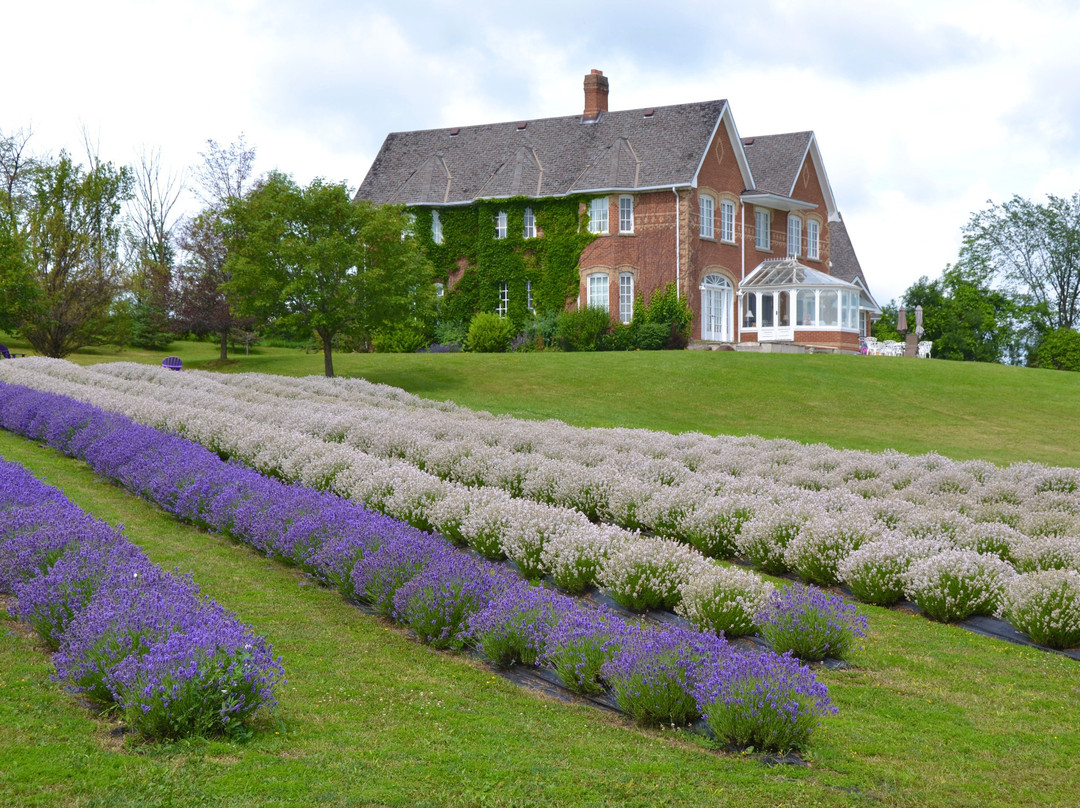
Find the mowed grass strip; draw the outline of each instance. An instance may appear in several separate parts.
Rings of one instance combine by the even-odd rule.
[[[58,684],[48,680],[50,668],[39,644],[6,616],[0,627],[0,805],[153,806],[157,805],[580,806],[818,805],[993,806],[1070,804],[1080,772],[1080,737],[1074,730],[1080,691],[1080,665],[1069,659],[1003,643],[896,611],[867,608],[872,631],[847,671],[818,671],[842,712],[826,720],[814,737],[807,768],[766,767],[752,758],[716,753],[685,733],[646,731],[594,709],[551,701],[519,689],[468,658],[430,651],[384,621],[364,615],[292,570],[219,537],[194,530],[94,476],[85,465],[7,433],[0,433],[0,455],[21,463],[100,518],[126,525],[126,534],[163,567],[190,570],[202,589],[267,636],[284,659],[289,682],[280,690],[280,709],[245,745],[211,740],[153,746],[113,737],[109,721],[93,718]]]
[[[698,431],[710,434],[751,434],[870,451],[935,452],[957,459],[983,459],[1003,464],[1028,461],[1080,467],[1080,374],[987,364],[861,356],[764,354],[736,352],[654,352],[482,354],[335,354],[335,368],[339,376],[357,376],[400,387],[431,400],[452,400],[469,407],[537,419],[556,418],[578,426],[639,427],[673,432]],[[322,354],[259,346],[246,356],[240,351],[221,364],[214,344],[183,340],[172,344],[167,352],[182,356],[185,368],[301,376],[322,374]],[[79,365],[118,360],[159,364],[166,354],[106,347],[84,349],[68,358]]]

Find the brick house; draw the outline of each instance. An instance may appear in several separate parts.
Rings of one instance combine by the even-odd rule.
[[[603,307],[618,321],[629,322],[634,298],[673,283],[694,312],[693,339],[709,342],[812,345],[854,351],[880,310],[869,289],[836,204],[813,131],[740,138],[727,100],[623,111],[608,111],[608,79],[595,69],[584,78],[584,114],[557,118],[389,134],[356,196],[379,204],[402,203],[423,215],[423,239],[436,251],[443,242],[442,221],[455,210],[478,211],[480,232],[494,241],[516,237],[518,254],[525,255],[521,277],[488,283],[479,307],[512,312],[515,299],[532,312],[534,292],[552,269],[530,259],[547,234],[534,209],[553,201],[576,205],[579,223],[592,234],[564,274],[562,292],[552,291],[556,305]],[[484,252],[460,249],[444,280],[451,288],[475,269],[483,273]]]

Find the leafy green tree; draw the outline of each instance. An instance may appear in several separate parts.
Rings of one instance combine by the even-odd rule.
[[[1072,329],[1060,329],[1047,333],[1034,352],[1034,365],[1041,368],[1051,368],[1063,370],[1080,371],[1080,333]]]
[[[126,167],[118,168],[91,155],[89,167],[75,163],[65,151],[57,158],[34,161],[18,181],[18,191],[5,191],[2,206],[5,210],[0,258],[7,297],[3,317],[27,339],[37,353],[59,358],[99,339],[109,310],[122,282],[120,258],[121,210],[130,195],[131,175]]]
[[[1014,291],[1030,298],[1030,316],[1044,318],[1037,326],[1042,331],[1077,327],[1080,323],[1080,192],[1067,199],[1049,195],[1046,203],[1041,204],[1016,196],[1009,201],[974,214],[965,229],[961,261],[987,267],[1007,282]]]
[[[352,337],[369,344],[373,333],[381,327],[416,314],[432,298],[431,267],[409,232],[410,221],[401,207],[352,202],[347,186],[316,180],[303,189],[285,174],[273,172],[243,199],[231,204],[227,212],[229,257],[225,268],[232,274],[225,287],[241,313],[290,328],[303,328],[315,333],[323,345],[325,375],[333,376],[332,346],[336,335]]]
[[[0,133],[0,225],[0,329],[11,331],[17,327],[20,302],[34,295],[36,289],[26,241],[25,212],[28,203],[30,175],[35,163],[29,156],[27,146],[31,134],[21,131],[9,136]]]

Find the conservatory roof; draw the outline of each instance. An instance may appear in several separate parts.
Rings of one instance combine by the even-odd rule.
[[[857,289],[855,285],[849,282],[799,263],[796,259],[792,258],[766,260],[753,270],[740,285],[741,290],[764,289],[771,289],[779,287],[823,287]]]

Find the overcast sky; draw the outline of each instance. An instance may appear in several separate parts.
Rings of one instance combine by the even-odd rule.
[[[935,277],[956,258],[961,229],[973,211],[1016,194],[1041,200],[1049,193],[1068,196],[1080,188],[1080,3],[992,0],[697,2],[542,2],[527,5],[329,0],[34,1],[8,4],[1,16],[0,132],[33,129],[31,145],[39,154],[64,148],[81,157],[84,131],[105,159],[132,164],[146,150],[160,149],[164,163],[178,174],[196,162],[209,137],[227,145],[242,133],[257,150],[257,170],[281,169],[303,184],[318,176],[359,186],[387,132],[576,114],[583,110],[582,76],[600,68],[610,80],[611,110],[727,98],[742,136],[814,129],[836,198],[872,291],[881,304],[897,297],[920,275]]]

